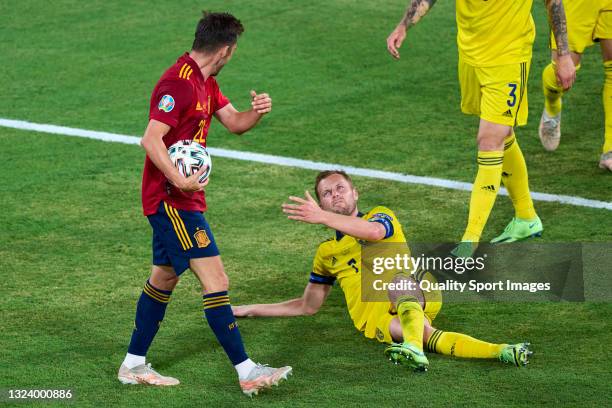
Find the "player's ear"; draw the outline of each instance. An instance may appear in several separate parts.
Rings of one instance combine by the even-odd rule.
[[[357,189],[353,187],[353,193],[356,201],[358,200],[359,196]]]
[[[231,56],[233,53],[237,45],[237,43],[235,43],[233,44],[222,47],[223,53],[223,58],[227,58]]]
[[[230,46],[228,45],[226,45],[219,48],[216,53],[216,57],[220,59],[227,58],[231,52]]]

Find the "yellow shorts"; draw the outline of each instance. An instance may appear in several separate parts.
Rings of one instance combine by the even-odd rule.
[[[389,303],[379,302],[372,310],[366,324],[364,335],[368,338],[375,338],[380,342],[385,343],[389,343],[393,342],[390,331],[390,324],[392,319],[397,318],[397,314],[393,304]],[[425,317],[431,324],[439,312],[442,306],[442,293],[438,290],[427,292],[423,291],[425,303],[424,312]],[[424,276],[420,279],[428,280],[435,283],[435,278],[428,272],[424,272]]]
[[[510,126],[522,126],[527,123],[528,111],[527,82],[530,65],[530,61],[506,65],[487,67],[474,67],[464,62],[460,56],[458,69],[461,92],[461,109],[463,113],[474,115],[493,123]]]
[[[568,31],[568,39],[570,51],[582,54],[586,48],[594,44],[594,42],[600,39],[612,39],[612,0],[568,0],[563,2],[566,15]],[[556,50],[556,45],[553,34],[551,32],[551,48]]]

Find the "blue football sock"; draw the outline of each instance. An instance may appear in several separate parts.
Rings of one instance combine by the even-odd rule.
[[[248,359],[235,318],[232,311],[227,291],[210,293],[203,296],[204,312],[209,325],[215,334],[233,365],[239,364]]]
[[[167,305],[170,300],[171,291],[160,290],[154,287],[147,280],[137,305],[135,324],[128,350],[128,353],[140,356],[146,356],[148,350],[155,336],[164,317]]]

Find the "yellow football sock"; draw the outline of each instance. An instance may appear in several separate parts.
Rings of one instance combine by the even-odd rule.
[[[498,358],[501,351],[506,345],[504,344],[496,344],[485,342],[464,334],[453,332],[445,332],[441,330],[435,330],[427,342],[427,350],[435,353],[457,357],[468,358],[476,358],[491,359]]]
[[[508,191],[514,207],[516,217],[526,220],[530,220],[537,217],[530,194],[528,183],[528,174],[525,160],[514,134],[505,139],[505,145],[503,165],[502,180]]]
[[[478,171],[474,183],[471,195],[468,222],[462,241],[466,241],[479,242],[483,230],[493,206],[501,183],[502,165],[504,158],[504,152],[500,151],[478,151]]]
[[[549,116],[556,116],[561,111],[562,105],[563,88],[559,85],[558,86],[555,70],[555,65],[554,62],[545,67],[542,73],[542,81],[545,100],[545,108]]]
[[[424,316],[423,309],[416,298],[411,296],[405,296],[398,299],[396,308],[403,334],[403,341],[414,346],[421,351],[423,350]]]
[[[605,79],[603,93],[603,101],[605,116],[605,140],[603,148],[603,153],[608,153],[606,152],[612,151],[612,60],[604,62],[605,74]]]

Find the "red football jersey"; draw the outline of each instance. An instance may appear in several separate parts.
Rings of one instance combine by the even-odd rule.
[[[153,90],[150,103],[149,118],[162,122],[170,126],[171,130],[164,136],[163,140],[166,148],[181,140],[193,140],[205,146],[209,128],[214,113],[228,104],[229,100],[222,94],[215,79],[211,76],[205,80],[195,61],[186,52],[162,76]],[[204,192],[184,193],[169,182],[164,175],[147,156],[145,160],[142,183],[142,199],[144,215],[155,214],[161,200],[165,201],[173,207],[184,210],[197,211],[206,211],[206,205]]]

